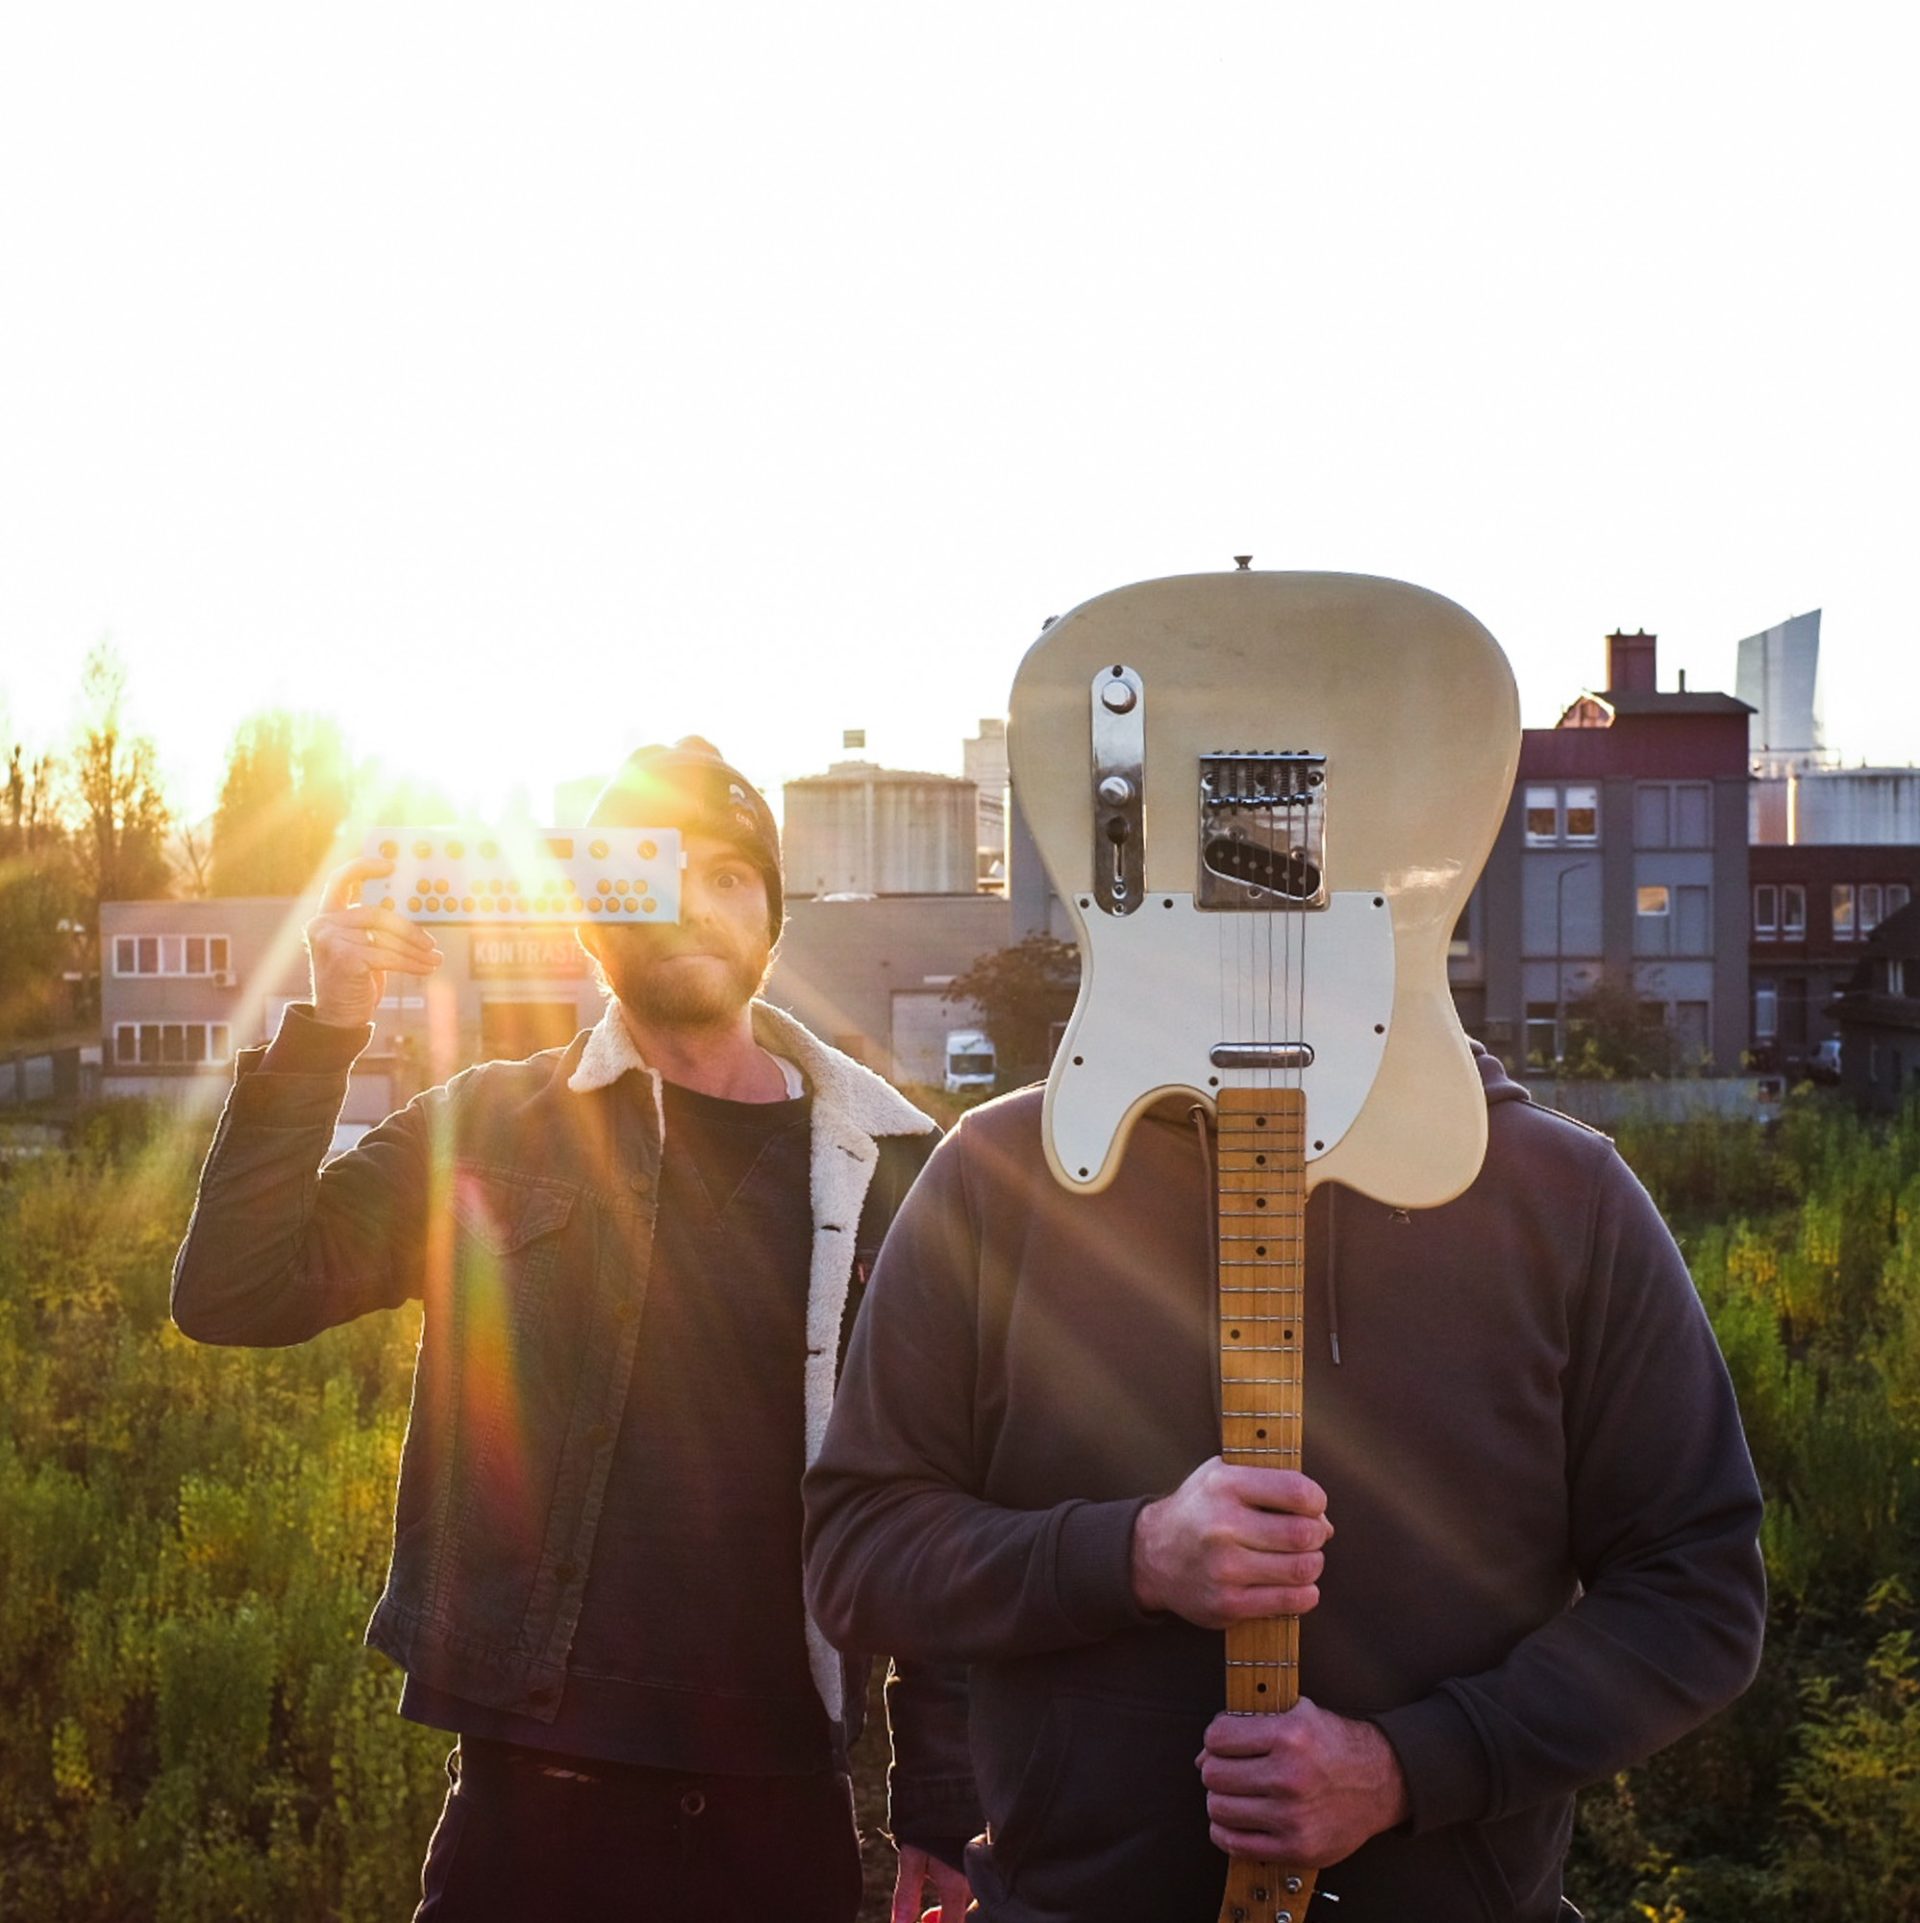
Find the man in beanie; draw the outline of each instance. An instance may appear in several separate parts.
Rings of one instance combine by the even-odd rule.
[[[176,1267],[172,1311],[183,1332],[209,1343],[278,1345],[416,1297],[425,1312],[387,1582],[367,1637],[404,1669],[403,1715],[458,1734],[446,1806],[425,1862],[420,1919],[612,1918],[850,1923],[862,1890],[845,1755],[862,1710],[864,1670],[832,1652],[801,1602],[799,1477],[819,1446],[852,1313],[884,1230],[933,1143],[933,1124],[881,1080],[758,998],[782,924],[778,831],[763,796],[708,743],[694,738],[634,754],[597,799],[588,825],[677,827],[685,855],[679,923],[581,927],[609,997],[603,1018],[566,1048],[470,1069],[392,1114],[351,1152],[320,1166],[388,973],[430,975],[442,958],[429,933],[355,896],[392,864],[358,859],[336,872],[307,931],[313,1001],[289,1009],[270,1047],[241,1055]],[[954,1861],[976,1824],[960,1690],[951,1676],[895,1677],[893,1810],[904,1905],[930,1880],[956,1923],[967,1895]]]

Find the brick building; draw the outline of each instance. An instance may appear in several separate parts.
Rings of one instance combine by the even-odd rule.
[[[1842,1087],[1858,1108],[1888,1114],[1920,1095],[1920,903],[1911,903],[1891,913],[1864,942],[1857,964],[1833,1012],[1845,1035],[1841,1068]]]
[[[1629,985],[1649,1027],[1663,1032],[1669,1066],[1736,1073],[1748,1042],[1748,705],[1722,693],[1662,691],[1657,686],[1657,637],[1642,632],[1607,636],[1607,687],[1574,700],[1553,728],[1525,730],[1513,799],[1482,879],[1455,935],[1449,975],[1465,1026],[1510,1062],[1549,1065],[1567,1053],[1583,999],[1603,981]]]
[[[1808,1067],[1821,1043],[1841,1036],[1832,1005],[1858,971],[1868,938],[1920,892],[1920,848],[1909,844],[1755,844],[1749,851],[1751,899],[1749,958],[1751,1008],[1750,1049],[1759,1065],[1792,1073]]]

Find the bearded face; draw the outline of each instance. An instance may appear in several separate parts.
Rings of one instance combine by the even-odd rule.
[[[723,1027],[735,1020],[765,981],[771,962],[766,885],[758,870],[731,843],[694,832],[685,838],[680,923],[671,926],[601,925],[582,931],[614,994],[638,1023],[651,1028],[704,1029]]]

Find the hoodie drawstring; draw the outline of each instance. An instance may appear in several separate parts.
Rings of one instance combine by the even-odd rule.
[[[1331,1358],[1335,1367],[1340,1366],[1341,1360],[1338,1324],[1338,1297],[1336,1259],[1337,1234],[1336,1230],[1338,1185],[1329,1184],[1327,1191],[1327,1206],[1328,1224],[1325,1281],[1326,1311]]]

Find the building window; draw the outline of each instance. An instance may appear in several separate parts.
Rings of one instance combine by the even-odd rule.
[[[118,976],[202,977],[227,974],[230,969],[230,939],[224,935],[149,935],[116,937],[114,947],[114,973]]]
[[[1833,884],[1831,893],[1832,935],[1835,942],[1850,941],[1855,938],[1855,892],[1852,884]]]
[[[1591,846],[1598,842],[1598,787],[1578,784],[1562,789],[1550,786],[1529,786],[1525,792],[1525,839],[1528,846],[1539,847],[1565,844]]]
[[[1703,885],[1673,885],[1642,885],[1636,890],[1635,953],[1641,956],[1675,955],[1702,956],[1711,954],[1710,890]]]
[[[1706,956],[1712,953],[1708,887],[1702,885],[1681,885],[1672,890],[1673,908],[1671,927],[1672,939],[1671,952],[1677,955]]]
[[[1554,1002],[1529,1002],[1526,1006],[1526,1025],[1525,1046],[1528,1066],[1549,1067],[1559,1060],[1558,1009]]]
[[[123,1066],[187,1066],[224,1062],[232,1057],[231,1025],[221,1022],[116,1023],[115,1034],[115,1062]]]
[[[1564,798],[1564,832],[1566,841],[1571,844],[1592,845],[1598,842],[1598,789],[1592,786],[1575,786],[1566,788]]]
[[[1677,1001],[1673,1010],[1673,1042],[1676,1064],[1683,1069],[1694,1069],[1707,1063],[1711,1058],[1710,1035],[1710,1005],[1703,1001]]]
[[[1711,846],[1711,785],[1703,782],[1638,783],[1635,793],[1635,846],[1647,849],[1682,848],[1706,848]]]
[[[1780,890],[1781,938],[1790,941],[1804,941],[1806,936],[1806,892],[1803,884],[1782,884]]]
[[[1778,993],[1776,984],[1771,979],[1755,978],[1752,985],[1752,1033],[1756,1044],[1771,1044],[1778,1034]]]
[[[1774,940],[1780,933],[1779,908],[1779,888],[1773,884],[1756,884],[1753,890],[1753,914],[1752,933],[1755,940]]]
[[[1897,957],[1889,959],[1885,965],[1885,994],[1895,997],[1904,997],[1906,993],[1904,978],[1904,958]]]

